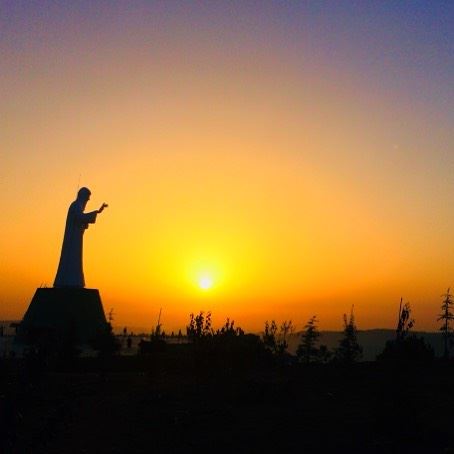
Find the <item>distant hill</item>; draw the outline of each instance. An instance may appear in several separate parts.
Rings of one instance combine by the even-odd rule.
[[[358,341],[363,349],[363,361],[371,361],[375,360],[377,355],[383,351],[387,340],[395,339],[395,330],[391,329],[373,329],[369,330],[358,331]],[[443,352],[443,342],[441,333],[437,332],[418,332],[416,331],[412,333],[423,337],[428,344],[434,349],[436,356],[441,356]],[[342,336],[342,332],[334,331],[321,331],[320,343],[325,345],[331,350],[337,347]],[[295,353],[301,337],[301,332],[293,333],[289,341],[289,353]]]

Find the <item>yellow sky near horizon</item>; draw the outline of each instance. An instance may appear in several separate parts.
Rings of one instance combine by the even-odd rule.
[[[4,214],[0,232],[0,319],[21,318],[39,284],[52,285],[58,262],[67,208],[74,198],[79,184],[93,190],[87,210],[95,209],[105,200],[110,206],[85,233],[84,267],[87,286],[100,289],[106,311],[113,307],[118,326],[152,327],[162,306],[165,330],[184,328],[190,312],[211,311],[216,326],[229,317],[248,330],[260,330],[267,319],[291,319],[299,329],[315,313],[322,329],[340,329],[343,315],[354,304],[359,328],[394,327],[400,296],[412,304],[417,329],[435,329],[442,293],[454,283],[454,268],[450,261],[454,251],[454,186],[449,177],[454,167],[453,139],[448,106],[437,99],[418,96],[397,78],[390,83],[381,73],[360,73],[356,59],[325,58],[303,40],[294,48],[281,48],[283,36],[272,29],[265,39],[246,28],[237,34],[227,28],[193,28],[180,16],[176,24],[159,24],[151,31],[144,26],[122,40],[105,25],[99,32],[75,21],[56,42],[51,36],[29,41],[19,53],[12,48],[3,54],[6,71],[2,74],[0,204]],[[198,283],[202,275],[211,277],[214,286],[203,291]],[[79,38],[75,32],[79,26],[88,28]]]

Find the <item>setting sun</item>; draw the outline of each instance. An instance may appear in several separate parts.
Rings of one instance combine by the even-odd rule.
[[[204,290],[206,290],[210,289],[213,285],[213,280],[210,276],[206,275],[203,275],[199,280],[199,287]]]

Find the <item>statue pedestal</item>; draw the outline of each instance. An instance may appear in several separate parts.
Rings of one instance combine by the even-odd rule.
[[[70,336],[79,344],[84,344],[90,342],[102,331],[106,329],[107,323],[98,289],[72,288],[40,288],[37,289],[20,325],[19,325],[17,337],[19,341],[26,342],[37,340],[41,337],[57,339],[64,339]]]

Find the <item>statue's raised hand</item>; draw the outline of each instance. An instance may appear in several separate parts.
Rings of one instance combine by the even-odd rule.
[[[103,203],[100,208],[99,210],[98,208],[98,214],[102,212],[104,209],[108,207],[108,204],[104,203]]]

